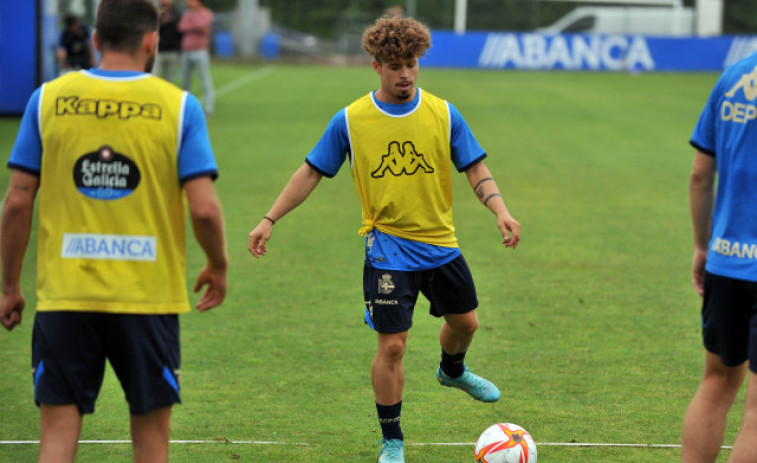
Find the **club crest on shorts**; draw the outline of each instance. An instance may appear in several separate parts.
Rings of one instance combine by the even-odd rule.
[[[392,280],[390,274],[383,274],[378,282],[378,292],[381,294],[391,294],[395,288],[395,285]]]

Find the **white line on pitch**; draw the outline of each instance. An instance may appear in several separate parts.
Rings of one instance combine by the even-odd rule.
[[[680,448],[681,444],[649,444],[627,443],[537,443],[537,447],[542,446],[583,447],[603,447],[648,448]],[[225,444],[248,445],[288,445],[307,446],[312,444],[307,443],[274,441],[234,440],[171,440],[170,444]],[[131,444],[132,440],[80,440],[78,444]],[[474,446],[474,443],[407,443],[408,446]],[[20,445],[39,444],[40,440],[0,440],[0,445]],[[721,449],[732,449],[732,446],[722,446]]]
[[[681,444],[651,444],[629,443],[553,443],[537,442],[537,447],[542,446],[553,446],[576,447],[604,447],[649,448],[681,448]],[[408,446],[474,446],[476,443],[407,443]],[[733,446],[722,446],[721,449],[731,449]]]
[[[273,66],[268,65],[228,83],[217,89],[215,93],[217,98],[227,95],[247,84],[263,78],[268,75],[273,71]]]
[[[256,445],[293,445],[306,446],[311,444],[305,443],[291,442],[269,441],[235,440],[170,440],[170,444],[233,444]],[[78,444],[131,444],[132,440],[80,440]],[[27,444],[39,444],[40,440],[0,440],[0,445]]]

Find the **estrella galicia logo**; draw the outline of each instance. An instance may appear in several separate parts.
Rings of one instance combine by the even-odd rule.
[[[124,155],[116,152],[109,146],[102,146],[95,152],[88,153],[79,158],[74,167],[73,177],[78,190],[83,194],[94,199],[109,200],[120,199],[132,193],[140,183],[141,175],[137,165],[130,159]]]
[[[420,168],[426,173],[433,173],[434,169],[425,159],[423,154],[418,153],[412,142],[408,141],[404,142],[401,148],[399,142],[393,141],[389,143],[387,154],[382,156],[381,165],[374,171],[370,174],[374,178],[383,178],[387,170],[394,176],[399,176],[403,174],[414,175]]]

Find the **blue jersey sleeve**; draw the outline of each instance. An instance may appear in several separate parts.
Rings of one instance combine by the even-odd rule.
[[[332,118],[323,135],[316,145],[306,157],[306,163],[321,174],[329,178],[335,176],[343,163],[350,150],[345,111],[343,108]]]
[[[39,177],[41,170],[42,147],[39,126],[39,104],[42,88],[39,88],[33,93],[28,102],[20,124],[19,130],[7,165],[9,168],[21,170]]]
[[[450,115],[451,133],[451,141],[450,139],[452,161],[459,172],[462,172],[486,157],[486,151],[480,146],[468,125],[458,110],[450,103],[448,103]]]
[[[218,174],[218,169],[212,149],[202,106],[197,98],[187,92],[186,97],[178,160],[179,180],[183,183],[194,178],[205,176],[211,176],[214,180]]]
[[[714,87],[706,105],[701,114],[690,140],[690,144],[697,149],[711,156],[715,156],[716,148],[716,125],[718,118],[718,103],[723,92],[722,85],[723,80],[722,77]]]

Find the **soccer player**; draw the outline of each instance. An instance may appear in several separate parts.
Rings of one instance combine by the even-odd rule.
[[[716,84],[702,113],[690,141],[696,151],[690,181],[690,207],[693,224],[694,246],[692,270],[694,287],[703,300],[701,313],[703,342],[706,349],[703,379],[690,404],[684,420],[682,440],[682,462],[687,463],[716,461],[723,440],[727,415],[747,375],[748,381],[742,426],[728,459],[730,463],[757,462],[757,311],[757,214],[757,124],[755,120],[757,92],[757,54],[753,54],[726,69]]]
[[[25,302],[20,286],[23,257],[29,240],[35,197],[39,197],[37,264],[37,310],[33,325],[32,356],[35,400],[41,410],[40,462],[74,462],[83,414],[92,413],[108,359],[120,381],[129,405],[134,462],[168,462],[169,421],[173,404],[180,402],[179,313],[187,312],[184,196],[187,202],[194,233],[208,260],[193,289],[207,287],[196,306],[202,312],[221,304],[227,291],[227,261],[222,211],[213,186],[217,171],[200,102],[171,84],[148,73],[156,51],[158,12],[152,0],[102,0],[97,11],[94,42],[103,55],[99,69],[69,73],[44,85],[33,94],[27,106],[8,164],[12,171],[0,224],[0,253],[2,257],[2,296],[0,300],[0,321],[9,331],[20,322]]]
[[[373,67],[379,77],[380,87],[354,102],[334,116],[322,137],[293,176],[264,218],[249,234],[249,251],[256,257],[264,255],[275,223],[304,201],[324,176],[334,177],[346,159],[362,206],[362,227],[359,233],[367,238],[363,281],[366,306],[365,321],[377,334],[377,349],[371,372],[377,410],[383,436],[379,462],[404,462],[403,439],[400,423],[404,377],[402,361],[419,291],[431,302],[430,314],[444,319],[440,332],[441,362],[435,378],[441,385],[460,388],[479,401],[495,402],[501,394],[492,383],[472,373],[464,363],[466,352],[478,327],[476,291],[469,269],[458,248],[452,217],[451,166],[464,173],[480,201],[494,213],[505,245],[514,249],[520,240],[520,225],[508,211],[491,174],[483,162],[486,155],[457,109],[446,101],[416,87],[420,58],[430,46],[430,33],[424,25],[411,18],[383,17],[366,30],[363,37],[364,50],[374,58]]]

